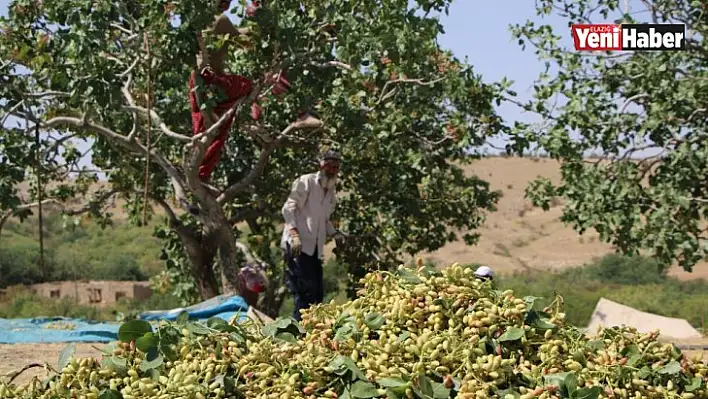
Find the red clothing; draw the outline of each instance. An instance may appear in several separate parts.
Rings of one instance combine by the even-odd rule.
[[[221,87],[228,98],[225,102],[220,103],[212,110],[216,115],[218,119],[234,105],[237,100],[249,95],[253,88],[252,82],[248,79],[242,76],[236,75],[223,75],[205,74],[202,77],[206,85],[215,85]],[[219,134],[207,149],[199,169],[199,176],[203,181],[207,181],[218,163],[222,150],[226,142],[227,137],[234,120],[235,113],[223,123],[219,128]],[[196,96],[193,90],[195,86],[195,72],[190,75],[189,85],[190,91],[189,97],[191,106],[192,124],[193,135],[196,135],[205,131],[204,117],[200,111]]]

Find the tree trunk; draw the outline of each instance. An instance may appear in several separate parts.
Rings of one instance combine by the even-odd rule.
[[[222,294],[239,294],[239,287],[238,274],[245,260],[241,253],[236,245],[234,233],[224,218],[225,226],[221,228],[217,238],[218,242],[219,256],[221,268],[221,272]]]
[[[286,297],[288,292],[285,271],[280,276],[273,279],[268,286],[268,287],[259,304],[259,309],[268,316],[274,319],[279,317],[283,302]],[[279,281],[279,285],[275,283]]]
[[[219,289],[218,282],[214,273],[213,267],[216,254],[216,248],[213,241],[209,235],[200,235],[193,229],[185,227],[178,227],[176,230],[185,250],[190,263],[192,275],[197,284],[199,292],[201,298],[205,300],[219,295]]]

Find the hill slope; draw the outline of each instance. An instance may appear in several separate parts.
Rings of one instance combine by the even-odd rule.
[[[476,161],[471,166],[465,166],[466,173],[473,173],[490,182],[492,189],[503,191],[497,212],[490,213],[484,227],[480,231],[482,240],[476,247],[468,247],[461,241],[450,244],[435,252],[420,255],[443,264],[460,263],[482,263],[490,265],[501,273],[524,269],[543,270],[557,270],[583,264],[613,251],[613,246],[600,242],[596,233],[589,232],[581,236],[559,220],[562,213],[561,203],[557,201],[549,212],[533,207],[524,197],[524,191],[529,181],[540,176],[549,178],[555,182],[560,180],[559,164],[554,160],[543,158],[490,157]],[[694,268],[694,273],[687,273],[676,267],[670,273],[682,279],[708,278],[708,262],[702,262]],[[125,219],[125,214],[121,208],[123,202],[119,198],[108,208],[119,219]],[[327,251],[327,258],[332,257],[330,244]],[[161,214],[161,209],[155,208]]]
[[[489,214],[484,227],[480,230],[481,236],[480,243],[474,247],[467,246],[462,242],[452,243],[433,253],[423,255],[445,264],[454,262],[467,263],[475,262],[487,264],[502,272],[527,269],[556,270],[579,265],[614,251],[611,245],[600,242],[596,233],[590,231],[581,236],[569,226],[565,226],[559,219],[562,213],[562,206],[559,202],[547,212],[531,206],[530,201],[525,200],[524,193],[528,182],[540,176],[546,177],[557,183],[561,178],[558,162],[544,158],[516,158],[492,157],[479,160],[464,168],[469,173],[473,173],[490,182],[492,189],[503,191],[503,196],[498,205],[498,211]],[[672,269],[671,274],[682,279],[708,278],[708,262],[703,262],[695,266],[693,273],[686,273],[676,266]]]

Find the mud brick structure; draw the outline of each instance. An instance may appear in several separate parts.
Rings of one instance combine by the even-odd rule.
[[[37,284],[28,286],[29,290],[40,296],[53,299],[70,298],[76,299],[81,304],[101,306],[116,304],[120,299],[128,299],[143,300],[149,298],[152,294],[152,290],[149,282],[117,281],[85,281],[68,281]]]

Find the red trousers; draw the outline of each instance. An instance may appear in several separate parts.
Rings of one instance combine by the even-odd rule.
[[[253,87],[252,81],[242,76],[236,75],[220,75],[208,74],[203,77],[205,85],[215,85],[222,88],[227,98],[224,102],[219,103],[212,110],[218,119],[234,105],[236,101],[250,94]],[[199,169],[199,176],[201,180],[208,181],[220,158],[222,150],[226,142],[229,131],[233,123],[235,115],[231,115],[219,128],[219,134],[207,149]],[[196,94],[193,90],[195,86],[195,72],[190,75],[189,85],[190,91],[189,97],[191,106],[192,126],[193,134],[196,135],[205,131],[205,121],[198,104]]]

